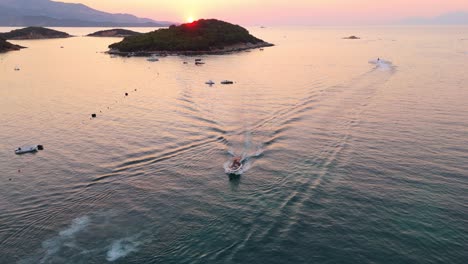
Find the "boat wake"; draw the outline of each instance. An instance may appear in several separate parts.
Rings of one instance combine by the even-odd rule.
[[[380,59],[376,59],[374,60],[370,60],[369,63],[375,65],[375,68],[373,69],[376,69],[388,71],[392,71],[396,68],[395,67],[391,61]]]
[[[237,150],[233,148],[229,149],[228,152],[230,156],[229,160],[224,163],[224,169],[227,174],[236,175],[241,175],[249,170],[252,166],[255,158],[260,157],[264,151],[261,145],[257,145],[252,142],[251,138],[250,133],[246,133],[244,145],[241,149]],[[241,161],[242,165],[241,169],[235,172],[232,172],[231,165],[235,157],[241,157]]]

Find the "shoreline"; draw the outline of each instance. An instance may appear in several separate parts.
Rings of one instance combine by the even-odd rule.
[[[265,42],[255,43],[257,44],[247,43],[237,44],[228,46],[222,49],[216,49],[201,51],[142,51],[126,52],[122,52],[118,50],[110,50],[106,52],[107,54],[121,56],[126,57],[131,56],[142,57],[155,56],[153,55],[160,56],[179,56],[183,55],[187,56],[206,55],[220,55],[234,53],[248,50],[276,46],[273,44]]]

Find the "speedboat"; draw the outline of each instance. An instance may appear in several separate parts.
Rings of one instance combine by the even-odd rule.
[[[226,168],[225,166],[225,171],[226,173],[231,175],[235,174],[239,175],[242,170],[243,166],[243,161],[241,157],[236,157]]]
[[[222,83],[220,84],[226,84],[224,85],[229,84],[233,84],[234,82],[229,80],[225,80],[220,82]]]
[[[196,60],[195,65],[204,65],[205,63],[201,61],[197,61]]]
[[[226,171],[227,174],[237,174],[242,170],[243,166],[243,164],[241,163],[238,165],[231,164],[229,167],[227,167],[225,171]]]
[[[211,80],[210,80],[206,82],[205,83],[205,84],[210,85],[210,86],[215,84],[216,83]]]
[[[22,147],[19,147],[19,148],[15,150],[15,154],[19,155],[21,154],[37,152],[38,150],[38,146],[26,146]]]

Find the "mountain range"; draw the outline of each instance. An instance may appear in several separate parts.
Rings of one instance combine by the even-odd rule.
[[[397,24],[414,25],[468,25],[468,12],[465,12],[461,11],[459,12],[454,12],[448,13],[434,17],[425,18],[421,17],[417,17],[409,18],[404,20]]]
[[[164,21],[157,21],[146,18],[141,18],[128,14],[115,14],[99,11],[82,4],[67,3],[48,0],[0,0],[0,26],[18,26],[16,27],[29,26],[85,27],[154,27],[168,26],[175,23]]]

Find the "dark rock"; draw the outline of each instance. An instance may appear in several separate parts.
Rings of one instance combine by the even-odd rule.
[[[355,40],[359,39],[361,38],[353,35],[348,37],[346,37],[342,39],[346,39]]]

